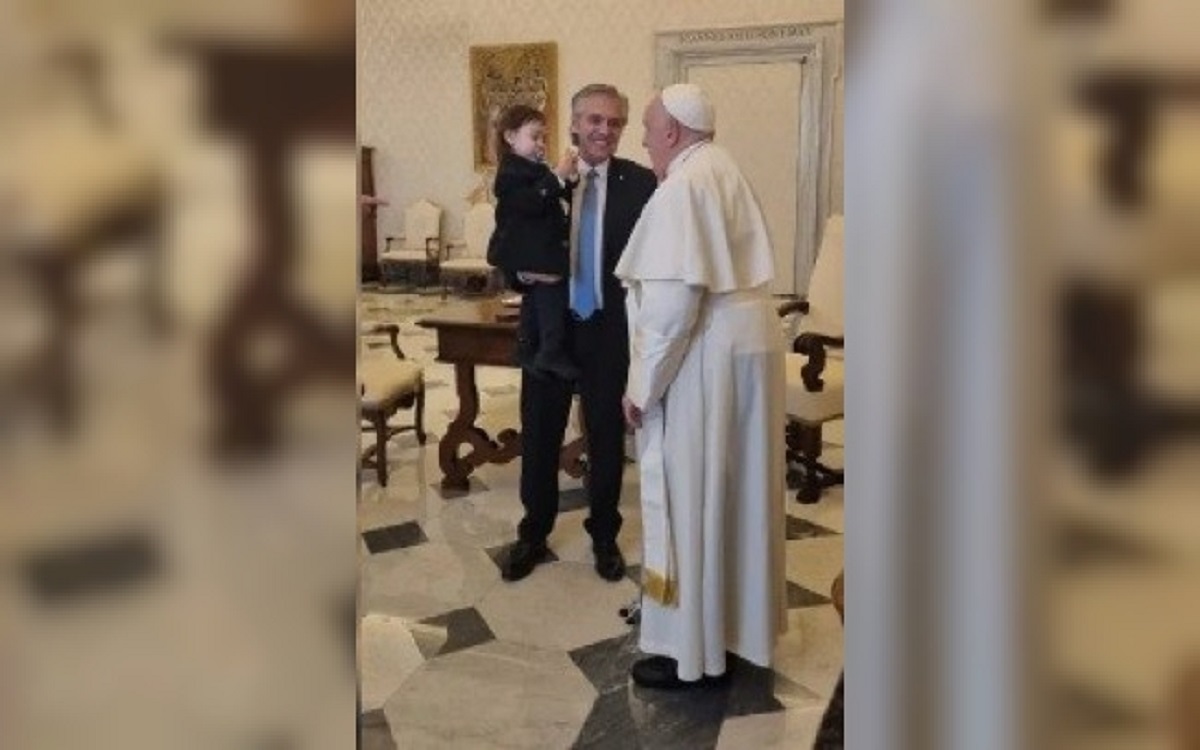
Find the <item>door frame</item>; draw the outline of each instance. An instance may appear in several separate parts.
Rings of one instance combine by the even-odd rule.
[[[835,85],[842,63],[842,21],[662,31],[655,34],[655,83],[658,88],[686,80],[689,68],[701,66],[721,66],[795,61],[806,67],[798,92],[800,120],[797,132],[797,182],[796,227],[792,274],[795,293],[806,290],[826,219],[833,210],[831,174],[834,142],[833,128],[836,91]],[[815,172],[808,165],[817,164]]]

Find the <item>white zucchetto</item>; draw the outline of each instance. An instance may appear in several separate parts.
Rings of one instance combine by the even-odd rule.
[[[685,126],[693,130],[704,133],[712,133],[715,129],[715,115],[713,107],[707,96],[699,86],[689,83],[679,83],[665,87],[661,94],[663,104],[668,113]]]

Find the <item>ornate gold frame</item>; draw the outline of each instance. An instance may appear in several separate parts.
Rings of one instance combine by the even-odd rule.
[[[496,159],[492,142],[495,119],[509,105],[521,103],[535,107],[545,114],[547,123],[546,136],[548,158],[555,158],[558,153],[557,123],[557,46],[554,42],[470,47],[471,94],[474,165],[477,171],[494,168]]]

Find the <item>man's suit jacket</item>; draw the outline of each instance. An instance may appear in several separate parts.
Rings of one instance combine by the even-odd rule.
[[[614,271],[630,235],[646,203],[657,186],[657,179],[651,170],[629,160],[613,157],[610,161],[607,175],[602,258],[602,289],[605,314],[625,318],[625,290]],[[578,264],[578,235],[579,213],[577,206],[581,205],[584,180],[580,180],[572,197],[570,264],[573,274]]]

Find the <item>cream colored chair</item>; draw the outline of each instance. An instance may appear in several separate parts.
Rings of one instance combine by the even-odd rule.
[[[374,444],[367,448],[361,457],[361,468],[375,469],[379,486],[386,486],[388,477],[387,442],[396,435],[411,430],[415,431],[418,443],[424,445],[427,437],[423,427],[425,392],[422,366],[406,358],[398,343],[399,326],[395,324],[376,324],[365,328],[360,337],[360,359],[358,369],[362,431],[374,433]],[[389,337],[391,352],[382,353],[374,351],[366,345],[371,336],[385,334]],[[411,408],[415,411],[413,424],[394,426],[388,422],[398,411]]]
[[[459,249],[459,254],[444,261],[441,265],[441,270],[443,285],[443,295],[450,290],[452,280],[462,279],[465,291],[486,291],[491,289],[494,269],[486,260],[487,248],[495,226],[495,208],[491,203],[481,202],[473,205],[464,216],[463,240],[449,244],[449,250]]]
[[[398,275],[405,279],[412,279],[417,286],[427,286],[437,283],[443,256],[443,249],[441,228],[443,209],[429,200],[422,199],[413,203],[405,210],[404,235],[397,237],[387,237],[385,251],[379,256],[379,264],[386,270],[389,266],[399,271]],[[399,249],[392,247],[398,239]]]
[[[828,219],[806,298],[780,306],[779,313],[790,321],[789,338],[793,339],[792,351],[786,355],[787,458],[790,484],[798,485],[797,499],[803,503],[817,503],[824,488],[844,482],[844,474],[821,463],[823,425],[844,415],[845,376],[843,353],[844,341],[843,268],[844,221],[842,216],[836,214]]]

